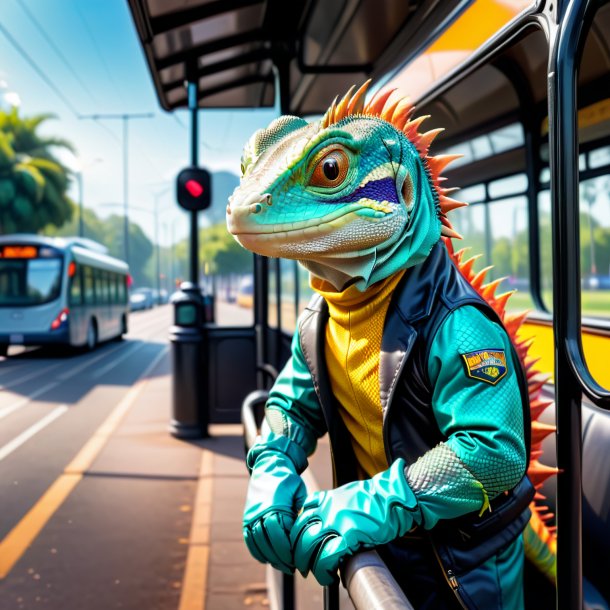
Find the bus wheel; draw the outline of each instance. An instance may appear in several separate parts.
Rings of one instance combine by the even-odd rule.
[[[87,332],[86,345],[87,350],[91,351],[96,347],[98,339],[97,332],[97,328],[95,322],[92,320],[90,320]]]
[[[116,336],[116,341],[121,341],[124,339],[124,335],[126,335],[128,331],[127,325],[127,321],[125,315],[123,315],[121,319],[121,327],[120,334]]]

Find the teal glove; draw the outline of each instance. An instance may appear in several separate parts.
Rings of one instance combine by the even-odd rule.
[[[371,479],[353,482],[333,490],[311,494],[307,499],[291,533],[291,537],[295,566],[305,577],[310,570],[322,586],[330,585],[337,577],[336,572],[342,559],[360,550],[385,544],[403,535],[422,521],[415,495],[408,485],[405,474],[405,461],[398,458],[389,469],[376,475]]]
[[[246,545],[254,558],[286,573],[292,573],[294,569],[290,533],[298,511],[302,505],[307,494],[306,488],[299,474],[306,466],[306,458],[304,450],[297,444],[286,437],[272,433],[265,441],[256,444],[248,454],[247,463],[251,473],[243,519],[243,532]]]

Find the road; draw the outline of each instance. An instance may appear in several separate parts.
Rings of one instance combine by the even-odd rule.
[[[270,605],[264,566],[250,557],[242,540],[241,519],[247,485],[241,426],[235,425],[212,425],[210,439],[183,442],[168,434],[171,405],[171,377],[168,332],[173,314],[170,305],[130,315],[130,332],[123,341],[105,343],[92,352],[12,348],[10,358],[0,358],[0,610],[105,610],[116,608],[139,610],[262,610]],[[324,488],[330,486],[330,468],[327,441],[322,439],[306,481],[311,491],[318,486],[311,469]],[[296,588],[300,610],[317,610],[322,607],[322,590],[313,579],[297,579]],[[228,304],[219,304],[217,319],[227,324],[247,323],[252,313]]]
[[[47,608],[66,610],[121,608],[176,608],[179,599],[201,450],[170,438],[165,429],[169,415],[169,365],[167,335],[172,313],[168,306],[130,316],[130,331],[124,341],[104,344],[91,353],[73,352],[56,353],[42,349],[27,350],[0,362],[0,610]]]

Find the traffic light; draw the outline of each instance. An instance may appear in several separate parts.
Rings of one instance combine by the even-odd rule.
[[[179,172],[177,179],[177,200],[179,205],[183,208],[190,211],[200,211],[209,207],[211,203],[211,177],[209,172],[205,169],[194,167],[188,167]]]

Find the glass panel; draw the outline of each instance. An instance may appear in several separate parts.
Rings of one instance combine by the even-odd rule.
[[[296,294],[295,273],[295,261],[289,260],[281,260],[280,268],[281,270],[281,330],[292,335],[296,327],[296,313],[295,298]]]
[[[523,130],[522,125],[517,122],[484,135],[479,136],[473,139],[445,149],[439,154],[461,154],[463,157],[454,161],[451,165],[452,169],[464,165],[469,164],[476,160],[480,160],[502,152],[523,146],[524,142]]]
[[[501,152],[522,146],[524,143],[523,129],[521,123],[516,123],[497,130],[489,134],[490,141],[493,151],[497,154]]]
[[[215,324],[230,326],[251,326],[254,322],[254,286],[253,273],[227,273],[208,275],[203,283],[203,294],[207,301],[213,294],[215,298]]]
[[[482,255],[475,263],[473,267],[475,271],[479,271],[487,265],[489,257],[486,252],[485,219],[485,204],[475,204],[461,209],[450,215],[451,221],[458,232],[463,236],[463,240],[454,240],[454,249],[468,248],[466,255],[467,258],[476,255]]]
[[[310,287],[309,278],[310,275],[308,271],[299,264],[298,265],[299,289],[299,298],[298,309],[300,314],[302,312],[309,302],[314,293],[313,289]]]
[[[610,176],[600,176],[580,183],[580,250],[582,293],[582,316],[588,316],[610,318]]]
[[[490,234],[488,242],[491,250],[491,258],[490,263],[494,266],[488,275],[490,279],[506,278],[497,289],[497,294],[513,290],[517,291],[508,301],[506,310],[517,311],[534,307],[530,291],[529,246],[527,199],[523,195],[495,202],[489,204]]]
[[[277,291],[277,271],[279,263],[279,259],[269,259],[268,296],[268,325],[273,328],[278,328],[278,314]]]
[[[553,283],[552,242],[552,224],[550,194],[550,190],[544,190],[539,193],[538,203],[539,223],[540,252],[541,260],[541,282],[542,298],[545,305],[550,312],[553,307],[553,297],[552,293]]]
[[[62,260],[58,258],[50,258],[48,259],[6,259],[0,260],[0,306],[30,306],[42,304],[53,300],[59,297],[61,282]]]
[[[69,297],[69,305],[72,306],[81,305],[82,301],[82,268],[78,265],[72,278],[70,278]]]
[[[223,222],[202,228],[200,246],[203,276],[200,283],[206,304],[207,320],[211,316],[212,302],[213,298],[214,320],[216,324],[228,326],[251,326],[254,322],[254,292],[253,255],[238,244],[226,229],[226,224]],[[188,255],[186,251],[177,250],[175,254],[172,249],[169,263],[166,268],[172,290],[179,277],[188,277]]]
[[[93,305],[95,302],[95,293],[94,278],[93,269],[90,267],[84,267],[84,300],[86,305]]]
[[[524,193],[528,187],[528,182],[526,174],[518,174],[490,182],[488,186],[489,197],[492,199],[497,199],[511,195],[520,194]]]
[[[606,146],[590,152],[588,157],[589,169],[595,169],[606,165],[610,165],[610,146]]]
[[[456,195],[456,199],[461,200],[471,204],[485,201],[486,195],[485,187],[482,183],[477,185],[471,186],[460,190]]]
[[[469,248],[466,257],[481,255],[472,267],[477,272],[487,266],[494,267],[488,272],[487,281],[506,278],[497,289],[497,294],[511,290],[518,290],[507,303],[507,310],[518,310],[534,307],[529,290],[529,247],[527,217],[527,199],[522,196],[502,200],[488,204],[475,204],[461,210],[453,215],[452,222],[457,230],[464,238],[461,242],[455,241],[453,246],[457,249],[464,247]]]

